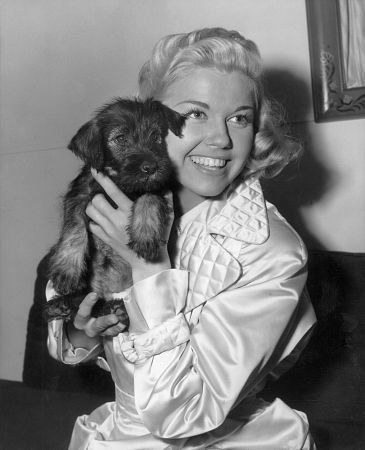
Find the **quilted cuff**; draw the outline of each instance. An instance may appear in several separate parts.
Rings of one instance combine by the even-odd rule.
[[[183,314],[181,313],[176,316],[153,328],[144,333],[139,334],[135,333],[121,333],[119,336],[121,349],[126,359],[135,364],[143,363],[148,358],[174,348],[190,339],[190,330]]]
[[[49,323],[48,330],[48,339],[47,343],[50,355],[63,363],[72,365],[91,360],[96,359],[102,350],[102,344],[97,344],[90,350],[83,348],[75,348],[67,338],[64,328],[64,322],[61,320],[54,320]]]
[[[130,331],[136,333],[141,333],[157,326],[174,317],[182,311],[185,306],[186,302],[188,286],[188,278],[189,274],[186,270],[170,269],[147,278],[133,285],[126,297],[124,299],[125,304],[130,320]]]

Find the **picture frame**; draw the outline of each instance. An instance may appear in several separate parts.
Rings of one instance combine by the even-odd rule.
[[[313,97],[314,116],[315,122],[324,122],[348,119],[365,118],[365,80],[360,79],[357,83],[348,83],[348,64],[350,52],[344,55],[344,39],[348,39],[344,32],[344,22],[347,18],[344,14],[345,0],[306,0],[307,21]],[[356,21],[364,21],[358,23],[365,23],[365,12],[363,17],[356,17]],[[365,53],[365,43],[359,50]],[[351,25],[350,20],[347,25],[349,30]],[[363,62],[365,57],[362,53]]]

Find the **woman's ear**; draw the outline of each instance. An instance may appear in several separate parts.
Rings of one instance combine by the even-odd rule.
[[[87,164],[99,171],[102,169],[104,161],[103,136],[97,119],[92,119],[81,127],[76,134],[71,140],[68,147],[74,154]]]

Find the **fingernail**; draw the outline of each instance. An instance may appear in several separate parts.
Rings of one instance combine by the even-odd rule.
[[[96,177],[100,177],[99,178],[103,176],[103,173],[94,168],[91,168],[91,172],[92,176]]]

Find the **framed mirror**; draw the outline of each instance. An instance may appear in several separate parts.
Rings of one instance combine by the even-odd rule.
[[[306,0],[306,4],[310,57],[315,122],[321,122],[365,117],[365,0]]]

